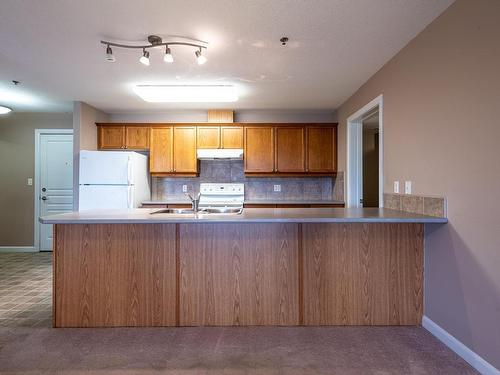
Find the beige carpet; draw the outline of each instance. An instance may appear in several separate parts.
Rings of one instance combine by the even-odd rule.
[[[471,367],[421,327],[295,327],[285,328],[263,327],[239,328],[158,328],[50,329],[51,270],[49,254],[0,254],[0,351],[0,374],[142,374],[236,374],[348,374],[369,374],[380,375],[391,374],[440,375],[475,374]]]

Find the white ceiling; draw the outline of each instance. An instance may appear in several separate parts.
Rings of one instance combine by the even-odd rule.
[[[427,25],[451,4],[453,0],[147,0],[140,1],[102,0],[73,1],[69,0],[2,0],[0,8],[0,104],[8,105],[19,111],[47,111],[70,110],[72,100],[84,101],[107,112],[113,112],[223,107],[241,109],[335,109]],[[142,102],[132,91],[133,84],[235,84],[240,92],[240,101],[225,105],[155,104]],[[193,50],[186,47],[172,47],[176,63],[167,65],[162,60],[163,50],[151,51],[151,66],[146,67],[139,63],[140,51],[113,49],[118,61],[110,64],[104,60],[105,47],[98,42],[103,38],[134,41],[144,40],[150,33],[162,36],[179,35],[208,41],[207,63],[201,67],[196,64]],[[285,35],[291,39],[288,46],[282,47],[278,39]],[[22,81],[22,85],[15,87],[9,82],[14,79]]]

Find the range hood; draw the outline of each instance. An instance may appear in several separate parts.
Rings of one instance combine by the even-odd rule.
[[[239,160],[243,159],[243,149],[197,149],[197,158],[201,160],[227,159],[234,160]]]

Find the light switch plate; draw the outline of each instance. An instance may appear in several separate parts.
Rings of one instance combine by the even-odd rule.
[[[273,191],[276,192],[281,192],[281,185],[274,185],[273,187]]]
[[[33,184],[33,179],[31,178],[27,178],[27,184],[28,186],[32,186]]]
[[[182,185],[182,191],[183,193],[187,193],[187,185]]]
[[[399,185],[399,181],[394,181],[394,193],[399,194],[400,190]]]
[[[410,181],[405,181],[405,194],[411,194],[412,188],[412,182]]]

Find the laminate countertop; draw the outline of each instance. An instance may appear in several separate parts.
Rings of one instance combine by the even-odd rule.
[[[44,224],[118,224],[135,223],[139,224],[156,223],[269,223],[275,222],[306,223],[437,223],[448,223],[446,218],[428,216],[410,213],[402,211],[379,208],[245,208],[242,214],[154,214],[150,214],[159,208],[139,208],[137,209],[103,210],[91,210],[40,217],[39,221]]]

